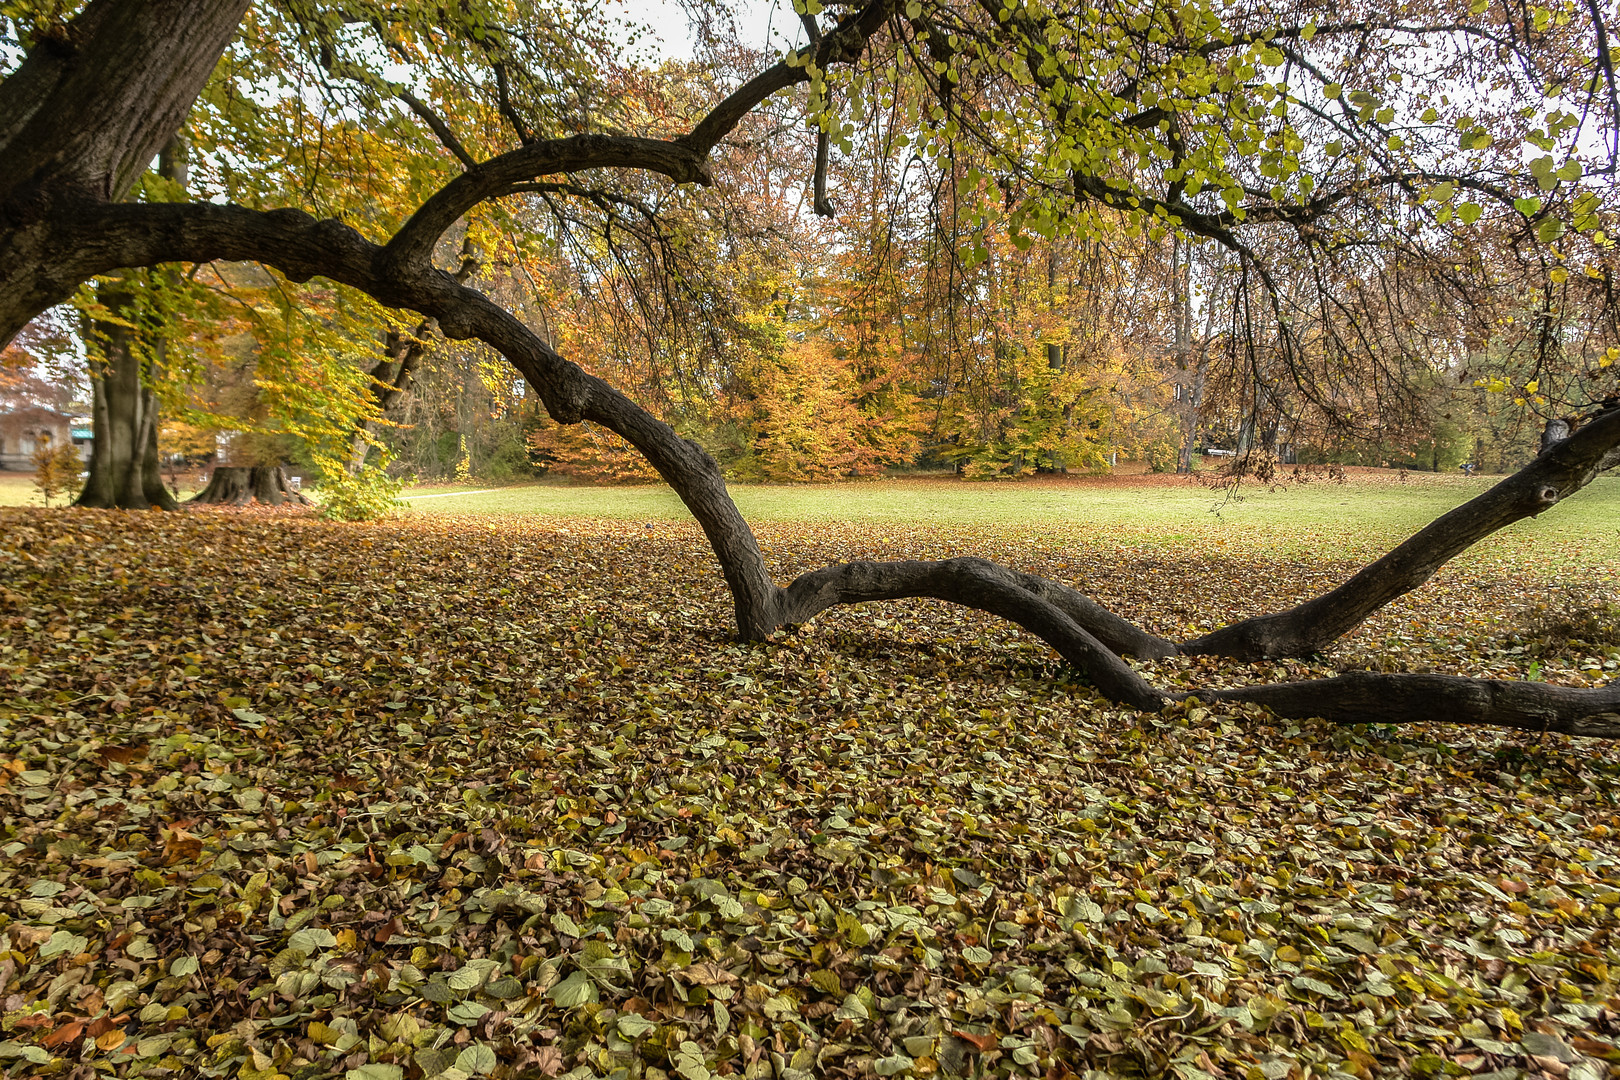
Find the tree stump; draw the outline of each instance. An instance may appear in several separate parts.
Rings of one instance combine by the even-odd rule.
[[[284,470],[278,466],[218,466],[214,471],[206,488],[187,502],[196,504],[241,506],[256,502],[264,505],[277,506],[287,503],[310,505],[310,500],[291,486]]]

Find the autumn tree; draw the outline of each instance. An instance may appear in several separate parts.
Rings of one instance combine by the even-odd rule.
[[[1483,221],[1519,244],[1522,295],[1538,271],[1541,295],[1609,312],[1609,189],[1582,161],[1620,161],[1609,28],[1598,9],[1343,3],[1328,13],[1304,6],[1104,3],[1070,10],[1039,3],[868,2],[805,7],[805,43],[738,83],[712,109],[619,125],[559,13],[476,0],[451,11],[432,5],[281,3],[247,10],[246,0],[93,0],[64,19],[52,5],[16,18],[24,55],[0,87],[0,334],[6,338],[92,277],[121,268],[228,259],[261,261],[299,283],[320,276],[437,322],[446,337],[482,339],[514,363],[559,423],[596,423],[634,444],[678,493],[704,529],[731,592],[740,635],[757,640],[837,604],[931,596],[993,612],[1041,636],[1114,702],[1154,710],[1167,702],[1121,655],[1211,654],[1249,658],[1313,655],[1492,530],[1555,507],[1620,458],[1620,408],[1599,411],[1516,475],[1441,518],[1331,592],[1289,611],[1243,621],[1182,644],[1154,637],[1066,586],[974,559],[836,564],[778,586],[709,455],[611,386],[566,360],[510,312],[442,268],[444,238],[480,206],[530,193],[585,199],[627,173],[695,185],[713,182],[712,151],[777,94],[803,84],[818,143],[810,183],[817,207],[830,211],[825,162],[853,140],[840,102],[876,93],[908,113],[912,151],[935,162],[970,144],[984,157],[977,215],[1012,238],[1095,235],[1118,214],[1138,233],[1195,235],[1227,248],[1241,268],[1240,307],[1272,313],[1273,345],[1231,354],[1259,377],[1285,376],[1311,406],[1332,414],[1336,353],[1307,349],[1286,307],[1274,250],[1317,272],[1329,293],[1369,246],[1423,270],[1439,290],[1462,263],[1424,258],[1461,247]],[[317,73],[354,123],[437,141],[443,152],[410,181],[421,194],[410,213],[351,223],[287,206],[125,200],[136,178],[181,124],[226,52],[269,54],[273,40],[300,69]],[[1620,735],[1620,688],[1590,691],[1424,675],[1352,674],[1320,682],[1214,690],[1207,696],[1260,702],[1281,714],[1392,720],[1436,717],[1583,734]],[[1556,364],[1562,305],[1533,308],[1537,362]],[[1345,360],[1361,358],[1355,313],[1324,327]],[[413,70],[411,86],[386,79],[380,57]],[[967,246],[969,265],[989,256],[981,241]]]

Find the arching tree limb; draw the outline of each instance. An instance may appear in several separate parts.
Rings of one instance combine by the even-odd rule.
[[[893,0],[878,0],[845,17],[814,47],[746,82],[685,136],[669,140],[590,135],[528,144],[477,165],[432,196],[388,244],[374,244],[340,220],[319,221],[297,210],[256,211],[219,204],[117,204],[135,169],[180,121],[245,4],[240,0],[94,0],[73,23],[98,41],[122,25],[108,13],[141,17],[183,43],[152,41],[149,47],[185,69],[186,79],[160,86],[132,78],[115,88],[143,118],[132,133],[97,119],[68,139],[52,141],[52,126],[72,127],[88,87],[84,54],[34,54],[0,85],[0,324],[0,341],[90,277],[122,267],[223,259],[261,261],[300,281],[320,275],[364,291],[380,302],[434,319],[448,338],[479,338],[504,354],[538,392],[555,420],[598,422],[634,444],[677,492],[704,530],[733,597],[739,635],[753,641],[837,604],[924,596],[940,598],[996,614],[1042,637],[1112,700],[1139,709],[1159,709],[1167,699],[1119,657],[1123,653],[1160,657],[1176,653],[1175,645],[1132,626],[1071,589],[981,560],[843,564],[805,574],[784,589],[772,580],[751,529],[734,504],[714,459],[609,385],[558,355],[511,313],[430,263],[442,232],[477,202],[523,188],[542,175],[613,166],[660,173],[680,182],[704,182],[709,149],[770,93],[804,79],[807,59],[821,66],[853,58],[893,12]],[[1479,498],[1447,514],[1334,591],[1289,611],[1218,630],[1182,650],[1255,658],[1315,652],[1394,598],[1418,586],[1450,558],[1496,529],[1557,504],[1620,458],[1620,409],[1600,417]],[[1437,676],[1352,675],[1318,682],[1214,691],[1210,699],[1261,703],[1287,716],[1401,721],[1438,719],[1603,736],[1620,735],[1620,691],[1583,691]],[[105,65],[92,75],[129,69]]]
[[[981,558],[936,561],[860,562],[836,565],[805,573],[784,589],[778,616],[782,624],[798,624],[837,604],[924,596],[981,607],[966,597],[965,588],[991,578],[1056,609],[1114,654],[1156,659],[1171,656],[1179,651],[1174,643],[1149,633],[1077,591],[1047,579],[1002,567]]]
[[[1287,611],[1248,619],[1217,630],[1183,645],[1183,653],[1221,655],[1248,660],[1309,656],[1320,652],[1388,603],[1420,586],[1447,562],[1483,538],[1523,518],[1535,516],[1572,495],[1620,461],[1620,408],[1603,412],[1569,438],[1544,451],[1532,463],[1475,498],[1439,518],[1337,588]]]
[[[1087,675],[1109,699],[1141,709],[1159,709],[1165,698],[1124,662],[1113,648],[1100,641],[1061,608],[1041,595],[1051,583],[1014,572],[980,558],[956,558],[942,561],[853,562],[831,566],[805,574],[782,592],[778,615],[784,623],[799,623],[832,606],[876,600],[931,597],[990,612],[1025,628],[1052,645],[1064,659]]]

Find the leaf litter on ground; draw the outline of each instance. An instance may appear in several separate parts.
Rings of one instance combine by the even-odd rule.
[[[1615,931],[1620,899],[1620,753],[1606,743],[1431,725],[1384,731],[1269,722],[1256,711],[1190,702],[1154,716],[1108,706],[1040,643],[992,619],[929,601],[840,610],[758,646],[728,635],[729,602],[695,527],[570,519],[434,519],[361,526],[215,512],[172,516],[3,510],[0,523],[0,1069],[11,1075],[413,1078],[1036,1075],[1255,1077],[1426,1075],[1603,1077],[1620,1061]],[[1504,557],[1450,571],[1358,630],[1328,662],[1241,665],[1195,657],[1142,665],[1160,684],[1193,687],[1326,675],[1335,663],[1601,685],[1620,664],[1609,576],[1559,590]],[[1073,583],[1158,632],[1176,635],[1304,598],[1353,568],[1251,549],[1167,553],[1097,529],[1054,538],[981,529],[843,529],[821,524],[760,529],[779,576],[848,557],[984,555]]]

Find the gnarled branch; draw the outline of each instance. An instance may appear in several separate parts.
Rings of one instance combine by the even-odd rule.
[[[1604,412],[1567,439],[1553,446],[1524,468],[1458,508],[1448,512],[1335,589],[1287,611],[1256,617],[1217,630],[1182,646],[1185,653],[1224,655],[1248,660],[1308,656],[1319,652],[1391,601],[1423,584],[1444,564],[1484,537],[1518,520],[1537,515],[1581,489],[1602,472],[1620,462],[1620,408]]]
[[[1437,674],[1392,674],[1357,672],[1330,679],[1243,687],[1196,693],[1199,700],[1257,703],[1279,716],[1290,718],[1320,718],[1339,723],[1377,723],[1400,724],[1437,721],[1606,738],[1620,738],[1620,683],[1594,689],[1568,688],[1541,683],[1475,679]]]

